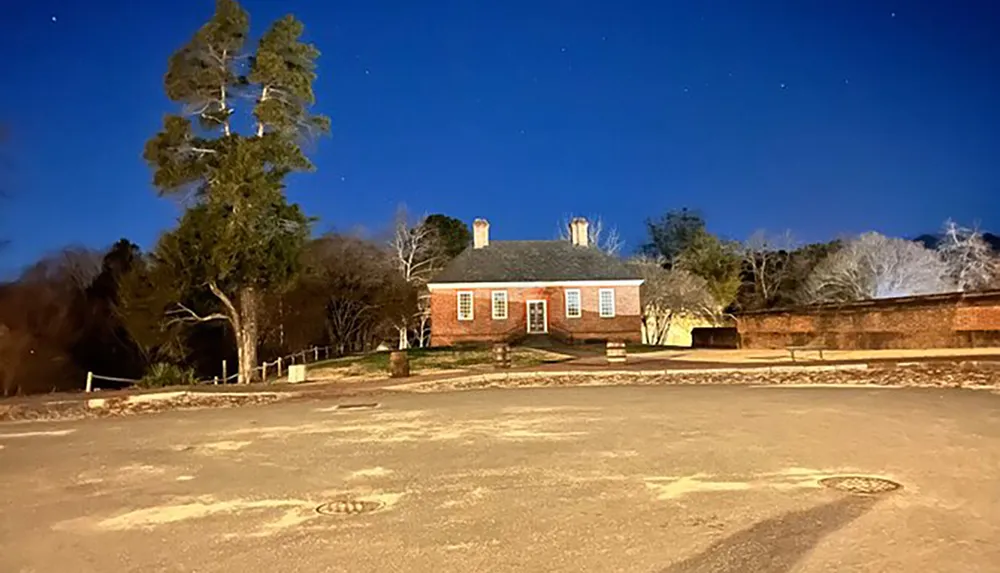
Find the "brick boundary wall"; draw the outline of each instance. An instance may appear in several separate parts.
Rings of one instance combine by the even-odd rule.
[[[736,316],[741,348],[781,348],[798,345],[821,345],[833,349],[905,349],[995,347],[1000,346],[1000,290],[978,293],[957,293],[867,301],[837,305],[825,305],[744,313]]]

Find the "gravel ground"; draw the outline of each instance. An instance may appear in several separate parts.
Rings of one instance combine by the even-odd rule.
[[[249,393],[245,394],[199,393],[184,392],[177,395],[161,399],[137,401],[129,397],[99,398],[88,400],[73,400],[11,405],[0,405],[0,421],[57,420],[72,420],[92,418],[116,417],[173,410],[185,410],[205,408],[225,408],[265,404],[292,397],[291,393]]]
[[[1000,393],[947,388],[741,386],[716,384],[516,389],[429,393],[386,392],[349,401],[313,395],[256,407],[169,411],[154,415],[0,425],[0,573],[292,572],[299,573],[467,573],[471,572],[618,573],[964,573],[1000,571]],[[826,486],[832,477],[867,476],[891,480],[903,487],[881,495],[856,495]],[[344,409],[361,401],[378,401],[378,407]]]
[[[860,385],[942,388],[1000,388],[1000,369],[978,366],[929,364],[921,366],[866,368],[761,369],[757,370],[695,371],[660,373],[637,371],[602,374],[598,372],[575,374],[554,374],[550,376],[485,376],[433,381],[408,385],[398,389],[421,392],[471,390],[483,388],[508,388],[623,385]]]
[[[478,373],[387,386],[400,381],[385,381],[386,389],[413,392],[440,392],[497,388],[518,388],[633,385],[640,386],[684,385],[826,385],[914,387],[927,388],[1000,388],[1000,363],[983,362],[927,363],[906,366],[892,365],[787,366],[749,369],[720,368],[699,370],[681,370],[669,372],[642,370],[621,371],[595,370],[572,372],[527,371]],[[145,394],[102,397],[96,394],[91,401],[79,398],[58,400],[0,403],[0,421],[39,420],[66,420],[125,416],[171,410],[236,407],[269,403],[296,397],[298,393],[290,391],[278,392],[252,390],[248,392],[179,392],[154,400],[140,399]],[[333,384],[328,387],[313,384],[307,392],[344,394],[346,388]],[[350,393],[367,393],[384,389],[381,384],[368,387],[354,386]]]

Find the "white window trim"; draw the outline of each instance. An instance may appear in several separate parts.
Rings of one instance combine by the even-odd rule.
[[[583,313],[582,306],[582,293],[581,289],[566,289],[564,292],[566,318],[572,318],[574,319],[581,318]],[[570,314],[569,295],[571,293],[576,293],[577,299],[577,308],[578,314]]]
[[[507,291],[503,290],[496,290],[491,292],[491,315],[493,320],[506,320],[509,316],[509,299]],[[503,303],[503,316],[498,316],[497,311],[497,304],[496,306],[497,295],[502,295]]]
[[[620,287],[639,286],[645,282],[641,279],[625,279],[621,280],[590,280],[568,281],[521,281],[499,282],[477,282],[431,283],[427,285],[429,290],[468,289],[500,289],[523,288],[543,288],[611,286]]]
[[[457,312],[457,321],[474,321],[474,306],[475,302],[474,293],[471,291],[458,291],[456,296]],[[468,295],[470,300],[469,313],[468,317],[463,317],[462,313],[461,302],[463,295]]]
[[[599,288],[598,307],[600,318],[614,318],[616,315],[616,310],[615,289],[611,288]],[[610,293],[611,297],[611,311],[608,315],[604,311],[602,300],[604,293]]]

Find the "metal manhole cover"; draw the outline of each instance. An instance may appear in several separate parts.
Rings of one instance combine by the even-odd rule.
[[[382,504],[378,502],[363,500],[343,499],[322,504],[316,508],[316,512],[323,515],[354,515],[373,512],[381,508]]]
[[[838,476],[821,479],[819,483],[823,486],[838,490],[856,494],[871,495],[886,493],[900,489],[901,485],[888,479],[864,476]]]

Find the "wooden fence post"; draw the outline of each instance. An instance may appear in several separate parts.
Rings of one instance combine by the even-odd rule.
[[[261,366],[262,372],[262,382],[266,383],[267,382],[267,378],[266,374],[267,370],[267,363],[266,361],[262,363],[262,368]]]
[[[314,347],[314,362],[317,362],[318,360],[319,352],[319,348],[318,347]]]
[[[277,362],[277,377],[280,379],[282,375],[282,360],[279,356],[276,362]]]
[[[228,383],[227,374],[227,364],[226,360],[222,360],[222,380],[223,384],[224,384]]]
[[[92,392],[93,379],[93,375],[92,372],[88,371],[87,376],[86,383],[86,387],[85,391],[88,393]]]
[[[328,360],[330,356],[330,347],[328,346],[326,346],[324,350],[325,355],[325,359],[327,359]]]

